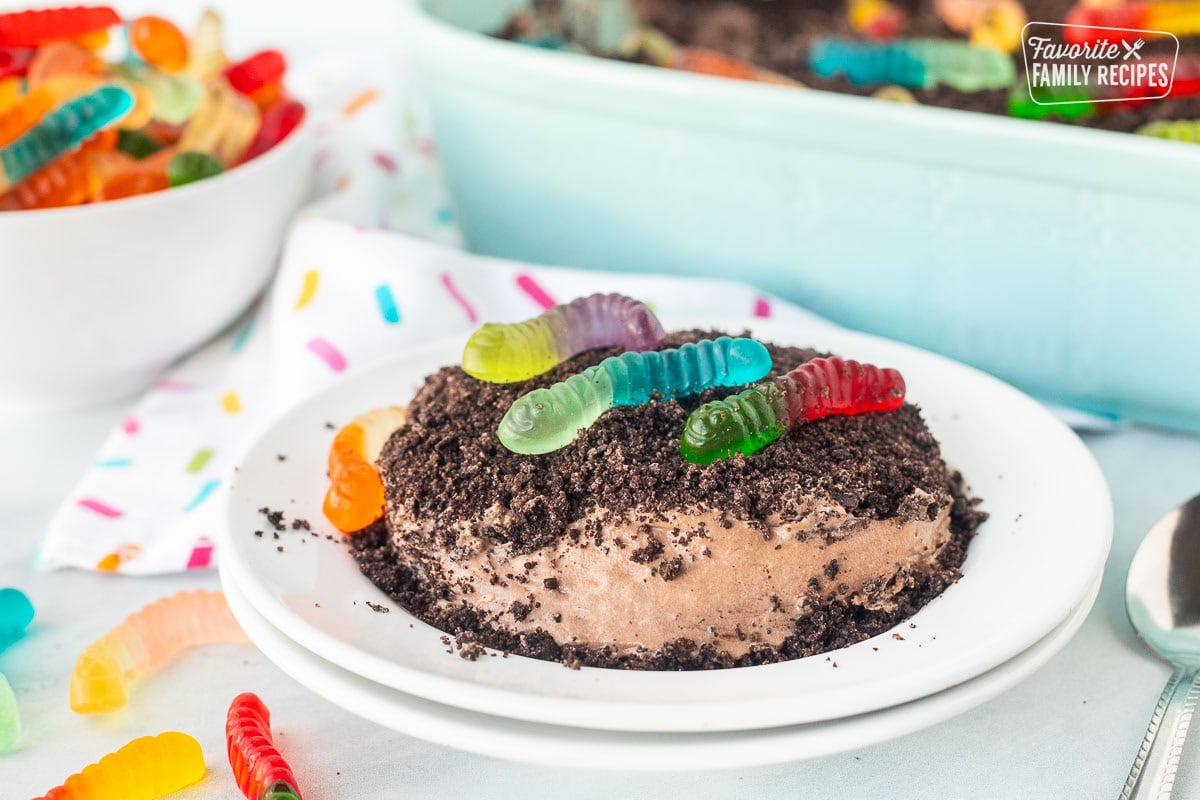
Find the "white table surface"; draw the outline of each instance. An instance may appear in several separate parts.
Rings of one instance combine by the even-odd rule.
[[[75,659],[86,645],[145,603],[183,588],[219,585],[215,572],[149,579],[112,577],[74,571],[36,574],[31,562],[47,520],[124,409],[112,407],[74,415],[0,424],[0,586],[17,585],[30,595],[39,613],[29,636],[0,657],[0,667],[15,687],[26,731],[16,750],[0,757],[0,799],[33,797],[133,737],[178,728],[197,736],[205,750],[210,773],[203,783],[178,795],[189,800],[238,797],[224,754],[223,727],[226,704],[240,691],[257,691],[273,706],[281,746],[296,768],[307,799],[459,798],[486,791],[488,797],[635,798],[693,797],[819,798],[948,798],[1045,800],[1116,798],[1168,670],[1144,651],[1125,619],[1122,587],[1130,558],[1145,531],[1169,508],[1200,490],[1200,438],[1139,430],[1086,437],[1113,488],[1117,534],[1097,606],[1073,641],[1043,669],[1013,690],[965,715],[898,740],[832,758],[752,770],[654,775],[546,769],[467,754],[378,728],[307,692],[251,647],[197,648],[136,686],[129,709],[107,718],[80,718],[69,711],[66,688]],[[1200,761],[1200,741],[1192,741],[1176,798],[1200,798]]]

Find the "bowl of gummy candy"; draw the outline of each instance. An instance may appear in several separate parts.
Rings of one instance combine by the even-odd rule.
[[[1038,396],[1110,416],[1200,430],[1200,369],[1179,373],[1200,340],[1196,221],[1200,210],[1200,4],[1194,0],[401,0],[399,28],[430,107],[456,216],[469,247],[487,255],[580,267],[737,277],[854,328],[905,341],[983,368]],[[1045,80],[1048,70],[1027,69],[1021,41],[1027,20],[1057,47],[1108,35],[1121,64],[1141,66],[1106,72],[1130,80],[1092,88]],[[1112,29],[1155,29],[1117,43]]]
[[[242,312],[270,278],[286,226],[307,194],[311,150],[304,105],[285,89],[286,60],[280,51],[268,50],[233,59],[223,50],[221,17],[207,10],[189,33],[159,15],[124,18],[110,7],[92,6],[0,13],[0,341],[0,411],[44,410],[97,403],[138,391],[174,359],[219,331]]]

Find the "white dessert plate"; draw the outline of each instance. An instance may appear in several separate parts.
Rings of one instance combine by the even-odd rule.
[[[1025,651],[1062,624],[1083,601],[1107,555],[1112,533],[1111,500],[1100,470],[1081,441],[1037,402],[994,378],[944,358],[878,338],[820,327],[745,319],[703,322],[783,344],[808,345],[904,371],[910,399],[920,404],[949,464],[963,473],[991,516],[971,545],[961,580],[894,631],[828,654],[783,663],[736,669],[680,673],[563,668],[560,664],[519,657],[466,660],[449,653],[442,632],[413,618],[361,575],[348,549],[321,514],[331,428],[372,407],[406,403],[427,374],[460,360],[463,338],[412,349],[390,364],[345,380],[286,412],[252,445],[231,484],[220,561],[259,613],[291,639],[323,659],[377,683],[435,701],[485,713],[550,724],[629,731],[746,730],[846,717],[908,702],[968,681]],[[255,537],[254,530],[271,530],[258,510],[265,506],[308,521],[317,533],[334,533],[333,540],[293,532]],[[666,320],[668,327],[696,326],[697,320]],[[391,611],[379,614],[368,603]]]
[[[426,700],[368,680],[317,657],[279,631],[253,609],[233,580],[223,572],[226,596],[237,619],[260,650],[284,672],[315,693],[354,714],[391,729],[439,744],[499,758],[570,768],[659,771],[741,768],[827,756],[876,744],[925,728],[982,704],[1024,680],[1064,647],[1086,618],[1100,588],[1099,577],[1069,618],[1029,649],[997,667],[965,683],[921,699],[878,711],[837,720],[757,730],[701,733],[642,733],[555,726],[483,714]]]

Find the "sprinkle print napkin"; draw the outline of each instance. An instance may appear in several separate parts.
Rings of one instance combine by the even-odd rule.
[[[320,142],[313,164],[320,198],[301,213],[288,238],[277,277],[266,297],[225,333],[171,370],[133,406],[53,519],[38,560],[44,568],[74,567],[136,575],[158,574],[215,566],[214,532],[221,523],[219,498],[238,456],[263,426],[288,406],[356,370],[393,358],[407,347],[469,331],[484,321],[514,321],[534,316],[550,306],[597,291],[619,291],[645,300],[662,313],[787,318],[829,325],[802,311],[739,283],[545,268],[470,255],[456,248],[460,238],[438,173],[436,152],[422,107],[411,101],[403,70],[387,59],[342,55],[319,59],[293,82],[298,95],[310,101]],[[363,75],[398,75],[396,83],[387,87],[362,82]]]

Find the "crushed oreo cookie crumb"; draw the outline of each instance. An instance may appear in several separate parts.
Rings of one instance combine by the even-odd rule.
[[[286,530],[286,526],[283,521],[284,515],[283,511],[273,510],[265,506],[258,509],[258,512],[264,515],[269,523],[273,526],[276,531],[282,531]]]

